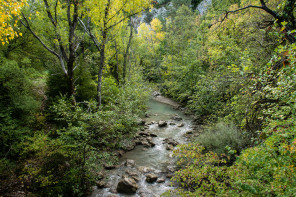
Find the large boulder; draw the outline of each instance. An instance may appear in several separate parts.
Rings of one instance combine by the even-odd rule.
[[[139,187],[134,179],[126,177],[119,181],[119,182],[117,186],[117,192],[121,193],[132,194],[136,193],[136,192]]]
[[[126,174],[122,176],[124,177],[131,178],[135,180],[137,183],[139,181],[140,177],[140,172],[135,170],[126,170],[125,173]]]
[[[163,127],[167,126],[167,122],[165,121],[159,121],[158,124],[159,127]]]
[[[156,181],[158,178],[159,177],[155,174],[147,174],[146,176],[146,180],[148,183],[152,183]]]

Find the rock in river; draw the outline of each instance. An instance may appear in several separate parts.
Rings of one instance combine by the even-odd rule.
[[[158,180],[157,178],[157,183],[161,183],[165,182],[165,179],[163,178],[159,178]]]
[[[103,188],[108,184],[104,181],[96,181],[96,184],[98,188]]]
[[[130,167],[131,167],[131,168],[135,166],[135,161],[133,160],[127,159],[125,163],[125,166]]]
[[[156,181],[158,177],[157,175],[153,174],[147,174],[146,176],[146,180],[148,183],[152,183]]]
[[[158,124],[159,127],[163,127],[167,126],[167,122],[165,121],[159,121]]]
[[[126,177],[119,181],[118,185],[117,186],[117,192],[122,193],[132,194],[136,193],[136,192],[139,187],[134,179],[130,178],[128,178]]]
[[[182,119],[183,118],[178,115],[176,115],[170,118],[177,121],[181,121]]]
[[[173,145],[169,144],[166,145],[166,150],[173,150],[174,149]]]
[[[183,123],[181,123],[176,126],[181,127],[182,127],[186,124]]]

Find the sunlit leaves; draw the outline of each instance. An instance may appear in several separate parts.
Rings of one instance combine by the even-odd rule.
[[[24,5],[26,1],[27,0],[19,0],[21,1],[15,0],[0,0],[0,41],[2,45],[3,45],[16,37],[21,36],[22,36],[22,34],[17,32],[17,28],[18,18],[21,9]]]

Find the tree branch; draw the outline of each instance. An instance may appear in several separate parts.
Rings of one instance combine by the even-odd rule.
[[[123,5],[113,16],[108,19],[107,23],[113,19],[125,6],[128,1],[129,0],[125,0],[125,1]]]
[[[23,13],[22,14],[24,21],[25,19],[26,24],[21,20],[20,20],[23,26],[28,29],[31,33],[43,46],[45,48],[50,52],[55,55],[55,56],[59,58],[60,57],[58,53],[57,53],[53,50],[48,47],[41,39],[40,37],[35,34],[31,28],[27,19]]]
[[[142,12],[143,11],[148,9],[143,9],[145,10],[142,10],[138,12],[136,12],[127,16],[124,17],[120,20],[114,24],[108,27],[107,26],[107,30],[108,30],[113,27],[117,25],[126,19],[136,15]]]
[[[50,20],[51,20],[51,22],[54,26],[55,28],[57,25],[57,23],[54,19],[50,11],[50,7],[47,1],[48,0],[43,0],[46,7],[46,11]]]
[[[91,33],[91,31],[87,29],[87,28],[83,22],[79,17],[78,20],[80,24],[86,33],[90,36],[93,41],[95,45],[99,52],[101,50],[100,45],[97,40],[95,36]]]
[[[282,16],[281,16],[277,13],[266,6],[266,4],[264,0],[260,0],[261,6],[259,6],[249,5],[242,8],[237,9],[232,11],[226,11],[224,16],[221,20],[209,25],[208,27],[210,28],[215,24],[219,22],[221,23],[227,18],[228,14],[233,13],[250,8],[254,8],[263,10],[274,17],[278,22],[279,26],[282,27],[282,24],[280,24],[286,20],[286,19],[288,20],[289,18]],[[295,4],[295,0],[289,0],[286,6],[285,5],[286,14],[289,15],[293,14],[293,9],[288,9],[289,7]],[[286,34],[286,38],[292,43],[296,42],[296,38],[294,36],[287,33]],[[286,25],[286,30],[289,31],[293,29],[294,28],[293,24],[295,24],[295,21],[290,21],[289,19],[289,21],[292,25],[293,26]],[[291,16],[289,17],[293,19]],[[288,12],[290,11],[291,13]]]

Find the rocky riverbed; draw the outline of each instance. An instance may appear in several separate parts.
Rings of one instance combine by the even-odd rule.
[[[198,135],[198,131],[197,127],[193,125],[192,119],[176,108],[180,109],[180,105],[171,100],[156,93],[149,103],[149,115],[138,123],[143,124],[143,129],[136,134],[132,143],[127,148],[128,152],[122,153],[120,160],[120,165],[116,166],[105,166],[108,171],[106,178],[98,181],[92,192],[91,197],[126,197],[130,196],[137,197],[155,197],[159,196],[166,191],[172,188],[170,183],[170,179],[177,168],[174,164],[173,154],[172,153],[178,144],[183,143],[187,143],[193,136]]]

